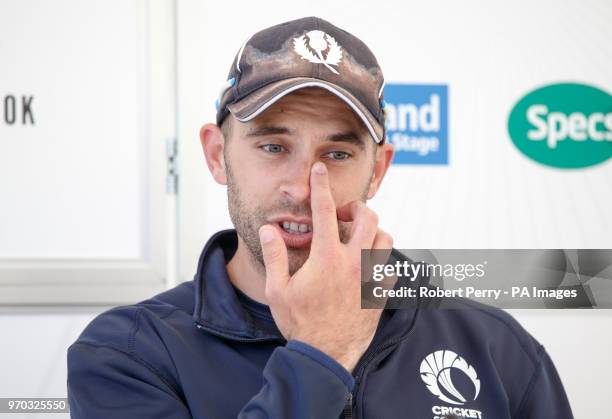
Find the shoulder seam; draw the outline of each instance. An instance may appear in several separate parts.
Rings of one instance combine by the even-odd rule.
[[[88,342],[81,342],[77,341],[71,345],[69,349],[77,345],[82,345],[89,346],[97,348],[104,348],[112,350],[120,353],[124,355],[146,368],[165,384],[171,391],[172,396],[174,396],[177,400],[182,401],[177,395],[173,387],[163,376],[160,372],[159,372],[152,366],[143,360],[133,353],[130,353],[123,350],[115,347],[111,345],[104,345],[96,344]]]
[[[130,354],[135,355],[135,348],[134,350],[135,342],[135,337],[138,330],[140,326],[140,317],[144,307],[137,307],[136,313],[134,316],[134,323],[132,327],[128,336],[128,350]]]
[[[181,308],[175,307],[174,309],[163,315],[157,317],[161,318],[159,319],[164,319],[170,316],[176,312],[179,311],[186,314],[190,316],[192,316],[192,313],[189,313]]]

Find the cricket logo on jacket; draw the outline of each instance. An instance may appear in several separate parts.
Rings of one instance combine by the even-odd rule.
[[[454,352],[449,350],[439,350],[428,355],[422,362],[420,366],[420,371],[421,377],[432,394],[436,395],[440,400],[457,405],[463,405],[467,400],[455,386],[452,379],[451,375],[453,368],[460,370],[471,380],[474,386],[474,392],[472,400],[476,399],[480,390],[480,381],[474,368],[465,361],[466,360]]]
[[[463,357],[450,350],[438,350],[426,356],[420,364],[420,375],[428,390],[440,400],[456,406],[433,406],[432,413],[445,416],[434,416],[434,418],[443,417],[450,414],[461,417],[482,418],[482,412],[474,409],[458,408],[468,402],[476,400],[480,392],[481,384],[474,367],[469,364]]]

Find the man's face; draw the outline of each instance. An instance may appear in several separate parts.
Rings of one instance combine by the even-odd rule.
[[[252,121],[245,123],[231,120],[230,138],[225,140],[224,156],[226,168],[230,217],[238,233],[262,270],[264,266],[258,231],[263,224],[273,224],[279,229],[287,247],[290,275],[294,274],[308,258],[312,236],[312,218],[310,202],[310,170],[315,161],[322,161],[327,166],[331,191],[337,208],[354,200],[367,201],[375,160],[376,145],[359,119],[342,100],[322,89],[306,88],[292,93],[284,97]],[[348,241],[351,224],[339,221],[340,241]]]

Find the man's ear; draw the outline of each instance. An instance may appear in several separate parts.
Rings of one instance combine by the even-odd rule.
[[[223,185],[227,185],[226,168],[224,158],[224,152],[225,140],[222,131],[217,125],[210,123],[203,125],[200,131],[200,139],[207,165],[212,175],[216,182]]]
[[[382,181],[392,161],[394,153],[394,149],[392,145],[388,143],[384,143],[383,145],[374,145],[377,147],[376,154],[376,158],[373,172],[369,187],[367,198],[368,200],[374,197],[379,188]]]

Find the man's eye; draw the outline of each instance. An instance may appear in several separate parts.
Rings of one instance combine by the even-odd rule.
[[[270,153],[279,153],[283,151],[283,146],[276,144],[265,144],[267,145],[263,145],[261,148]]]
[[[334,151],[326,154],[331,157],[334,160],[345,160],[351,157],[349,153],[341,151]]]

